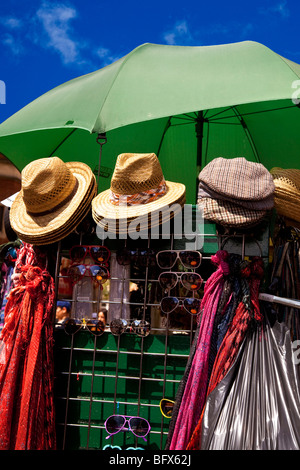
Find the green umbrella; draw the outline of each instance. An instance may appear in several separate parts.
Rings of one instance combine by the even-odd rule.
[[[187,190],[187,203],[195,203],[198,171],[213,158],[221,156],[228,158],[243,156],[252,161],[260,161],[269,169],[274,166],[299,167],[300,143],[298,136],[300,127],[300,110],[297,105],[297,89],[300,76],[300,65],[282,57],[259,43],[247,41],[227,45],[192,47],[144,44],[114,63],[99,70],[67,82],[46,93],[19,111],[0,125],[0,151],[20,169],[34,159],[56,155],[67,161],[84,160],[97,174],[101,152],[100,191],[108,188],[117,155],[124,152],[157,153],[165,175],[168,180],[185,183]]]

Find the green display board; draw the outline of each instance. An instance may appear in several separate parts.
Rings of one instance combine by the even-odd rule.
[[[67,335],[63,329],[57,329],[54,334],[55,344],[55,383],[57,435],[58,448],[73,449],[102,449],[108,445],[118,446],[124,449],[128,447],[140,447],[150,450],[163,449],[170,421],[161,414],[159,404],[162,397],[174,399],[180,381],[184,372],[189,353],[191,337],[185,333],[168,336],[151,334],[143,339],[131,333],[125,333],[119,337],[113,336],[110,332],[106,332],[101,336],[96,338],[88,331],[80,331],[72,337]],[[137,438],[130,432],[121,432],[112,438],[106,439],[108,435],[104,427],[105,420],[112,414],[121,414],[129,416],[140,416],[147,419],[152,427],[145,441],[141,438]]]

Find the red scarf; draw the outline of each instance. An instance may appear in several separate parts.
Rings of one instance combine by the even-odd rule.
[[[40,267],[29,264],[22,265],[19,258],[18,269],[20,275],[18,285],[12,289],[8,296],[5,312],[5,324],[0,336],[0,441],[0,450],[48,450],[56,448],[55,422],[53,396],[53,337],[52,320],[54,293],[54,282],[49,273]]]

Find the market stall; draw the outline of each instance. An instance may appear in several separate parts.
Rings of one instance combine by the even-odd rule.
[[[13,270],[12,283],[3,297],[3,325],[0,338],[0,393],[6,404],[0,409],[1,449],[127,449],[168,450],[298,448],[299,407],[285,409],[284,403],[298,403],[298,373],[292,350],[298,333],[297,304],[282,317],[278,299],[297,299],[298,259],[297,207],[299,142],[294,137],[300,118],[298,106],[290,98],[290,84],[299,77],[299,67],[257,43],[246,42],[221,47],[191,48],[145,45],[111,66],[57,88],[32,103],[0,126],[0,151],[22,170],[22,189],[9,208],[15,256],[2,262]],[[263,374],[256,372],[272,361],[273,368],[269,391],[277,406],[268,405]],[[266,344],[278,344],[280,333],[286,335],[284,346],[269,356]],[[258,391],[251,388],[251,376],[257,374]],[[251,433],[239,422],[252,419]],[[163,70],[167,74],[168,94],[162,85]],[[223,76],[222,89],[218,89],[213,78]],[[289,153],[285,163],[293,171],[285,173],[282,156]],[[273,303],[266,302],[262,294],[273,294]],[[235,407],[247,395],[249,405]],[[257,419],[257,401],[261,407],[261,420]],[[178,72],[178,67],[187,74],[184,79]],[[85,93],[98,99],[88,101]],[[281,240],[286,238],[282,255]],[[287,387],[290,379],[295,387]]]

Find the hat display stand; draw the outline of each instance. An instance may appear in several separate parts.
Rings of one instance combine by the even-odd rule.
[[[176,216],[185,214],[185,188],[178,184],[166,181],[173,189],[170,199],[155,196],[154,206],[160,217],[152,219],[151,202],[141,202],[141,208],[117,207],[111,201],[112,186],[106,193],[107,198],[104,205],[104,192],[97,193],[96,179],[91,177],[90,184],[86,183],[83,200],[66,220],[56,225],[49,233],[35,233],[35,228],[29,236],[32,244],[48,250],[57,249],[54,272],[55,282],[55,298],[58,299],[60,273],[62,256],[68,258],[70,248],[75,244],[81,246],[103,245],[109,248],[117,264],[116,252],[121,247],[130,252],[131,260],[129,265],[120,265],[118,270],[110,271],[111,277],[104,291],[97,285],[82,303],[88,306],[87,312],[98,312],[101,306],[108,307],[108,320],[106,329],[98,336],[94,335],[84,326],[75,334],[67,336],[64,329],[55,329],[55,350],[60,359],[57,365],[57,379],[63,391],[58,399],[58,426],[59,446],[66,450],[79,442],[80,448],[107,448],[105,421],[111,414],[144,417],[150,423],[151,429],[145,442],[136,436],[130,436],[126,433],[118,433],[110,438],[111,448],[127,449],[128,445],[139,449],[164,448],[174,424],[161,415],[159,405],[162,397],[175,401],[174,420],[178,415],[185,382],[190,372],[193,360],[197,353],[196,341],[201,341],[201,324],[208,328],[212,325],[202,312],[194,317],[179,309],[176,313],[160,314],[160,301],[166,293],[158,284],[159,274],[164,271],[156,263],[150,264],[150,253],[165,250],[185,251],[193,248],[202,253],[202,263],[195,271],[205,280],[198,291],[185,292],[179,281],[168,293],[181,299],[188,296],[203,299],[206,285],[210,285],[211,276],[222,271],[227,261],[219,258],[220,253],[227,253],[233,259],[252,263],[253,259],[262,261],[265,267],[269,264],[269,225],[268,217],[253,225],[223,225],[207,219],[193,232],[194,238],[183,232],[181,238],[175,238]],[[120,314],[119,320],[127,320],[126,328],[114,335],[109,314],[109,305],[114,305]],[[260,301],[298,307],[298,303],[290,304],[291,300],[274,294],[262,292],[259,296]],[[78,303],[80,299],[79,284],[75,285],[70,298],[73,316],[78,320]],[[132,325],[135,320],[149,323],[148,334],[138,335]],[[143,294],[140,299],[124,295],[131,284],[137,284]],[[119,283],[121,294],[120,298],[114,298],[110,286],[111,281]],[[168,270],[180,273],[191,272],[182,266],[178,256],[178,265]],[[228,300],[224,291],[217,318]],[[135,193],[127,190],[125,196],[144,196],[144,191]],[[199,207],[194,205],[193,220],[198,222]],[[163,211],[163,207],[170,208],[173,204],[178,212]],[[83,314],[81,320],[88,321],[89,314]],[[184,321],[177,323],[177,317],[185,316]],[[263,280],[260,279],[260,286],[264,291]],[[208,372],[213,364],[207,362]],[[89,264],[88,258],[81,263]],[[136,159],[140,158],[140,154],[134,154]],[[114,191],[117,200],[120,195]],[[219,264],[213,264],[218,257]],[[131,316],[134,311],[137,318]],[[126,442],[131,437],[130,445]],[[154,233],[159,236],[151,238]]]

